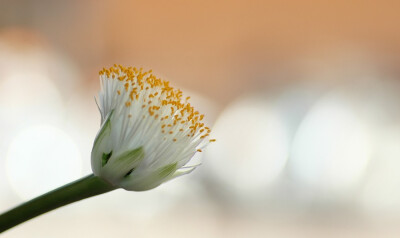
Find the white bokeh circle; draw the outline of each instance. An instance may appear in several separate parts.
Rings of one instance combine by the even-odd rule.
[[[82,168],[80,152],[75,142],[62,130],[50,125],[35,125],[27,128],[21,131],[13,138],[8,150],[6,160],[6,169],[7,177],[13,189],[21,198],[26,199],[32,198],[46,192],[70,182],[80,177]]]

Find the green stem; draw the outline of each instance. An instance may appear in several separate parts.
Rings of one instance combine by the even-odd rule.
[[[0,233],[30,219],[62,206],[87,198],[108,192],[117,189],[114,187],[95,175],[92,174],[68,184],[35,198],[16,207],[0,215]]]

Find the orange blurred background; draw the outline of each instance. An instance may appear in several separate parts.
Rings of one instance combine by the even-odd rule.
[[[400,69],[400,1],[177,1],[109,1],[48,1],[0,0],[0,169],[0,211],[5,210],[39,194],[90,173],[90,151],[100,118],[93,98],[99,89],[98,70],[115,63],[153,69],[160,76],[186,92],[213,127],[217,142],[209,146],[200,158],[203,165],[192,174],[145,193],[115,192],[65,207],[28,222],[7,232],[6,237],[106,237],[120,235],[142,237],[398,237],[400,233],[400,109]]]

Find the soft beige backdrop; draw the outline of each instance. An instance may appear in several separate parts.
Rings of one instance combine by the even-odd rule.
[[[117,63],[153,69],[159,75],[192,96],[194,104],[205,114],[209,124],[214,125],[214,136],[218,139],[197,158],[204,164],[192,174],[145,193],[115,192],[62,208],[20,226],[6,233],[4,237],[108,237],[112,236],[149,237],[398,237],[400,212],[400,70],[400,18],[398,1],[177,1],[108,1],[48,1],[0,0],[0,211],[90,172],[90,149],[99,125],[99,115],[93,99],[99,89],[98,69]]]

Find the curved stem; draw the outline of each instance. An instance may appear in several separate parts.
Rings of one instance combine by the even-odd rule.
[[[95,175],[92,174],[68,184],[35,198],[16,207],[0,215],[0,233],[28,220],[35,217],[57,208],[83,199],[105,193],[117,189],[114,187]]]

